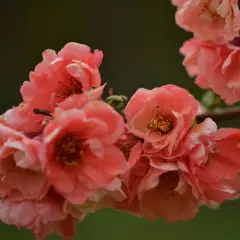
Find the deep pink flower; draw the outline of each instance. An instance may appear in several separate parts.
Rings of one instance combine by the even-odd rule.
[[[190,95],[188,91],[174,85],[165,85],[165,86],[151,90],[142,89],[138,89],[136,93],[133,95],[128,104],[125,111],[126,116],[131,132],[138,137],[145,140],[145,151],[153,153],[159,152],[158,153],[165,158],[172,158],[181,153],[181,141],[185,134],[191,126],[195,118],[199,105],[192,95]]]
[[[16,131],[1,124],[0,125],[0,177],[1,175],[0,184],[0,193],[2,193],[1,197],[8,196],[13,200],[30,199],[38,199],[43,197],[47,192],[49,187],[45,177],[40,170],[40,161],[38,157],[38,150],[40,146],[40,142],[36,140],[28,138]]]
[[[184,44],[180,51],[185,57],[183,64],[186,68],[190,76],[196,76],[195,83],[200,87],[204,89],[211,89],[218,94],[225,100],[227,104],[232,104],[238,102],[240,99],[240,82],[239,80],[240,72],[238,68],[238,63],[240,63],[240,49],[237,47],[230,44],[218,45],[213,43],[207,42],[202,42],[194,38],[184,43]]]
[[[63,212],[63,205],[64,201],[57,195],[53,193],[49,193],[45,198],[39,201],[35,201],[25,200],[18,202],[13,201],[8,198],[0,200],[0,220],[4,223],[10,225],[14,225],[20,228],[24,228],[33,231],[33,232],[38,240],[44,240],[46,236],[51,235],[56,229],[60,236],[62,236],[65,240],[69,240],[74,235],[75,229],[75,220],[69,215]],[[82,214],[82,219],[84,216]]]
[[[238,0],[188,0],[186,1],[174,1],[173,3],[177,5],[178,7],[176,15],[176,20],[177,24],[186,30],[194,33],[194,36],[202,40],[215,42],[219,44],[225,43],[240,35],[239,34],[240,26],[240,17],[238,5]]]
[[[163,217],[167,222],[175,222],[178,220],[184,220],[184,221],[192,219],[197,214],[199,206],[198,201],[194,194],[194,189],[188,184],[184,178],[184,171],[181,170],[181,165],[176,162],[167,163],[164,159],[158,158],[157,159],[150,155],[146,155],[142,153],[142,144],[138,143],[133,149],[130,156],[129,163],[132,168],[125,176],[125,181],[129,191],[129,202],[130,212],[137,214],[141,214],[151,220],[155,220],[159,217]]]
[[[104,102],[98,101],[92,101],[79,110],[75,108],[68,111],[61,111],[58,109],[54,115],[55,119],[48,124],[44,131],[43,167],[48,178],[58,192],[62,194],[71,204],[82,204],[95,195],[100,189],[104,188],[114,181],[116,177],[126,171],[126,162],[124,156],[118,148],[113,145],[118,139],[124,131],[124,123],[122,118],[114,109]],[[118,183],[115,188],[119,188]]]
[[[81,94],[86,91],[99,87],[101,83],[100,75],[98,69],[102,61],[103,55],[101,51],[95,50],[92,54],[88,46],[72,42],[65,45],[63,49],[57,54],[52,50],[46,50],[43,54],[43,61],[37,65],[34,71],[30,73],[30,82],[26,81],[21,88],[21,93],[24,101],[18,106],[8,111],[5,115],[9,125],[18,130],[26,132],[26,131],[35,132],[42,128],[42,122],[45,117],[41,115],[37,115],[33,113],[33,109],[36,108],[52,112],[53,109],[70,96],[75,96]]]
[[[240,163],[239,159],[240,149],[239,143],[240,135],[240,130],[238,129],[225,128],[217,130],[217,126],[212,120],[208,118],[204,122],[193,127],[188,134],[185,141],[185,146],[188,150],[187,157],[190,170],[190,179],[198,189],[204,203],[210,205],[212,201],[220,203],[228,199],[234,198],[238,195],[240,188],[240,178],[239,174],[240,168]]]

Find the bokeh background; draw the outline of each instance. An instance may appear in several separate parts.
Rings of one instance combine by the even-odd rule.
[[[28,80],[28,74],[41,59],[41,52],[48,48],[59,50],[68,42],[73,41],[86,44],[104,51],[104,60],[100,69],[103,81],[108,83],[108,87],[112,87],[117,94],[132,95],[136,89],[140,87],[151,88],[171,83],[187,88],[194,95],[199,99],[203,92],[195,86],[193,80],[189,79],[181,64],[182,58],[179,53],[179,48],[184,41],[192,36],[176,26],[174,19],[175,8],[171,5],[170,0],[123,0],[119,1],[73,0],[30,1],[24,0],[0,0],[0,43],[1,48],[0,57],[0,74],[1,82],[0,93],[1,97],[0,106],[1,113],[12,106],[17,105],[21,100],[19,89],[23,81]],[[111,210],[102,210],[87,217],[77,228],[77,234],[75,239],[84,240],[150,240],[157,239],[212,240],[239,239],[240,211],[240,201],[232,201],[222,205],[220,210],[210,210],[203,207],[195,219],[189,222],[181,222],[174,224],[168,224],[161,219],[155,222],[151,222],[145,219],[139,219],[122,212]],[[29,240],[34,238],[30,232],[14,228],[0,223],[0,239],[10,239]],[[223,125],[234,125],[238,122],[224,122]],[[59,239],[54,235],[47,238],[50,240]]]

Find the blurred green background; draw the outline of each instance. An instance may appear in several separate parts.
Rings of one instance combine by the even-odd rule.
[[[139,87],[151,88],[169,83],[173,83],[186,88],[199,99],[202,93],[188,76],[181,64],[182,58],[178,52],[182,42],[192,36],[175,25],[174,18],[175,8],[171,5],[170,0],[162,0],[136,1],[132,0],[110,1],[82,0],[52,1],[1,0],[0,4],[1,48],[1,63],[0,67],[1,85],[0,92],[1,96],[0,107],[1,112],[21,101],[19,89],[23,81],[28,79],[28,74],[41,59],[41,52],[48,48],[59,50],[68,42],[73,41],[86,44],[94,48],[102,49],[104,53],[104,60],[100,69],[103,81],[108,83],[108,87],[113,87],[115,93],[130,95]],[[88,240],[128,240],[164,239],[205,240],[239,239],[240,202],[232,201],[223,205],[220,210],[210,210],[203,207],[199,214],[193,221],[174,224],[168,224],[162,220],[151,222],[145,219],[138,219],[125,213],[112,210],[102,210],[86,218],[77,228],[77,234],[75,239]],[[0,239],[34,239],[33,235],[29,232],[0,224]],[[51,236],[47,239],[59,239],[55,236]],[[223,125],[228,125],[231,123],[226,121]]]

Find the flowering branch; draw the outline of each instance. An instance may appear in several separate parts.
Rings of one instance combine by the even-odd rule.
[[[102,51],[96,50],[92,53],[87,45],[70,42],[57,54],[53,49],[44,51],[43,60],[30,75],[30,81],[23,84],[21,91],[23,102],[5,112],[0,118],[0,221],[33,231],[37,239],[41,240],[54,231],[66,240],[75,235],[75,222],[83,220],[86,215],[102,208],[115,208],[154,220],[160,217],[171,223],[181,220],[185,221],[194,218],[202,204],[212,207],[240,196],[240,167],[239,154],[240,128],[218,128],[215,122],[240,117],[240,107],[222,108],[221,98],[229,105],[240,101],[239,75],[240,57],[240,48],[234,39],[239,36],[240,25],[239,21],[240,13],[236,1],[226,0],[221,1],[205,0],[171,0],[177,7],[176,20],[180,26],[193,32],[195,37],[185,43],[180,51],[185,57],[184,64],[190,76],[196,76],[196,82],[200,87],[213,90],[204,95],[202,103],[209,111],[202,111],[197,100],[186,90],[175,85],[168,84],[151,90],[139,88],[130,99],[123,95],[114,95],[111,88],[107,98],[103,101],[103,91],[106,84],[102,85],[99,70],[103,56]],[[200,123],[191,126],[195,120]],[[22,212],[26,215],[23,219]]]

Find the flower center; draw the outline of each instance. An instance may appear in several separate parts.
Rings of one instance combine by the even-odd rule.
[[[209,19],[210,16],[211,22],[212,22],[216,24],[221,24],[224,20],[221,15],[217,12],[216,11],[215,6],[213,9],[211,6],[211,1],[213,0],[207,0],[203,5],[200,11],[199,16],[201,17],[205,17],[203,18]],[[220,0],[219,5],[223,2],[221,1]]]
[[[57,146],[57,160],[61,163],[65,165],[74,166],[76,166],[80,160],[82,153],[82,148],[81,150],[82,145],[82,141],[78,139],[77,139],[72,135],[67,135],[58,141]]]
[[[149,122],[147,125],[147,129],[154,132],[160,132],[161,134],[165,134],[171,131],[173,127],[172,124],[172,122],[170,118],[165,116],[159,112],[159,106],[158,106],[154,108],[151,120]]]
[[[239,47],[240,47],[240,37],[237,37],[235,38],[231,41],[229,43],[234,46]]]
[[[212,161],[212,156],[213,154],[218,152],[219,150],[219,148],[216,143],[213,143],[209,144],[209,145],[207,149],[208,158],[207,159],[204,163],[204,165],[208,167],[211,163]]]
[[[160,175],[159,179],[159,183],[157,187],[157,188],[169,193],[170,195],[174,196],[176,192],[175,191],[176,187],[178,186],[179,180],[179,173],[176,171],[170,171],[165,173],[161,175]]]
[[[59,86],[56,92],[55,98],[56,98],[60,101],[62,101],[68,97],[75,94],[82,94],[83,92],[83,87],[81,83],[76,79],[73,77],[69,75],[68,81],[64,82],[60,81],[58,82]]]

